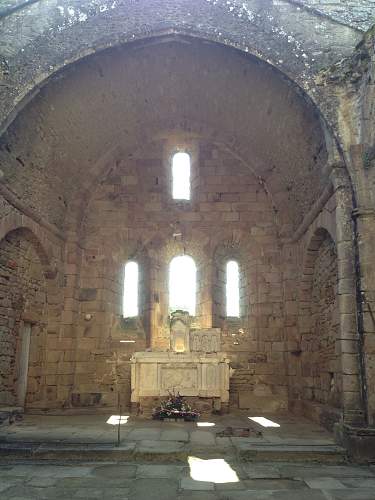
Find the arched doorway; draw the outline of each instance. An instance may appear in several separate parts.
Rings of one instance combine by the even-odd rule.
[[[338,265],[337,250],[335,242],[327,230],[323,228],[318,228],[311,239],[306,252],[300,286],[299,323],[301,350],[300,362],[301,370],[300,387],[301,399],[319,408],[317,412],[320,416],[321,423],[330,428],[341,418],[343,405],[342,398],[342,370],[340,356],[340,320],[338,290]]]
[[[44,267],[46,263],[46,258],[38,241],[31,231],[25,228],[21,228],[9,232],[0,243],[0,282],[1,288],[0,299],[1,317],[0,338],[0,405],[25,407],[29,403],[42,399],[45,380],[45,374],[41,371],[45,358],[45,341],[47,321],[47,286]]]

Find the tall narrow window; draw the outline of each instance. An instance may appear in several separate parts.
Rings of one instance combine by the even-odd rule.
[[[130,261],[125,264],[124,284],[123,305],[123,314],[124,318],[137,317],[139,312],[138,309],[138,286],[139,274],[138,265],[136,262]]]
[[[189,200],[190,198],[190,155],[184,152],[179,152],[174,154],[172,161],[172,194],[174,199]]]
[[[188,311],[190,315],[194,316],[196,307],[196,266],[194,260],[189,256],[177,256],[171,260],[169,271],[169,307],[171,311],[180,310]]]
[[[240,308],[239,285],[239,267],[237,261],[228,261],[226,267],[226,317],[240,317]]]

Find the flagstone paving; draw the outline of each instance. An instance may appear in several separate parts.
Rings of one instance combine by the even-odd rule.
[[[309,421],[288,415],[273,417],[280,428],[263,428],[250,422],[246,415],[229,415],[210,419],[212,427],[200,427],[195,423],[173,422],[159,422],[131,417],[121,427],[121,444],[116,448],[117,427],[106,423],[109,416],[26,416],[24,420],[11,426],[0,428],[0,452],[3,445],[0,466],[0,500],[62,499],[139,500],[362,500],[375,500],[375,467],[324,463],[295,462],[294,450],[334,448],[332,435]],[[261,462],[253,462],[251,456],[253,449],[278,451],[278,458]],[[7,446],[27,450],[28,445],[35,455],[6,455]],[[250,436],[228,436],[225,431],[229,426],[235,429],[250,428]],[[104,459],[87,458],[90,450],[109,450]],[[120,458],[127,449],[131,458]],[[41,452],[47,453],[41,461]],[[55,450],[60,450],[63,458]]]
[[[73,460],[100,461],[115,460],[122,461],[149,461],[160,462],[161,457],[168,462],[186,462],[188,455],[197,454],[205,456],[224,453],[228,456],[239,456],[243,460],[323,461],[332,463],[345,460],[345,450],[335,445],[332,435],[317,425],[305,419],[286,414],[270,417],[278,427],[264,427],[249,420],[247,413],[242,413],[210,417],[209,422],[201,418],[199,422],[165,421],[154,421],[150,419],[133,416],[122,416],[120,431],[120,443],[117,448],[118,429],[115,415],[67,415],[63,416],[41,415],[26,415],[24,419],[11,425],[0,427],[0,461],[12,454],[12,458],[23,459]]]
[[[375,471],[366,466],[323,466],[310,464],[295,466],[278,462],[266,465],[232,462],[227,464],[237,477],[234,482],[225,482],[225,477],[219,472],[215,477],[215,470],[211,470],[207,481],[202,477],[197,480],[191,477],[192,471],[189,466],[134,464],[88,464],[78,465],[60,464],[56,465],[40,463],[36,464],[16,464],[0,465],[0,499],[5,500],[60,499],[75,499],[170,500],[196,499],[204,500],[374,500]]]
[[[306,419],[288,414],[271,417],[280,427],[264,427],[249,420],[247,413],[218,416],[212,416],[208,419],[201,419],[198,423],[177,421],[159,421],[131,416],[127,418],[122,416],[124,422],[121,426],[121,443],[135,443],[142,442],[151,447],[153,442],[166,442],[161,446],[169,447],[168,442],[179,443],[189,443],[195,446],[241,447],[245,449],[254,445],[260,445],[264,444],[277,446],[286,444],[290,446],[298,446],[308,444],[316,446],[334,445],[333,437],[329,432]],[[107,415],[69,415],[63,416],[41,415],[25,415],[22,420],[11,425],[0,426],[0,442],[42,443],[46,445],[59,442],[66,444],[114,444],[117,439],[117,426],[108,422],[116,422],[115,416]],[[228,427],[236,430],[250,429],[249,435],[236,435],[228,436]],[[210,420],[211,427],[199,427]]]

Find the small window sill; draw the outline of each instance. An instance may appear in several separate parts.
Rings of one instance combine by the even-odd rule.
[[[180,208],[189,208],[191,207],[193,203],[192,199],[186,200],[188,199],[176,199],[172,198],[169,203]]]
[[[241,317],[237,317],[229,316],[223,318],[225,322],[233,324],[238,324],[242,322],[242,321]]]
[[[126,317],[121,317],[121,327],[124,328],[131,328],[131,329],[135,328],[139,328],[140,324],[140,317],[138,316],[134,316],[136,317],[130,317],[124,318]]]

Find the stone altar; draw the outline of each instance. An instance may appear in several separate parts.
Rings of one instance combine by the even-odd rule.
[[[229,361],[225,353],[220,351],[221,343],[221,331],[217,328],[190,331],[189,317],[186,313],[178,311],[172,316],[170,332],[171,336],[170,341],[171,351],[163,352],[135,352],[131,359],[131,403],[140,403],[142,398],[155,397],[164,397],[168,395],[168,391],[180,392],[182,396],[206,398],[218,398],[220,403],[229,403]]]

